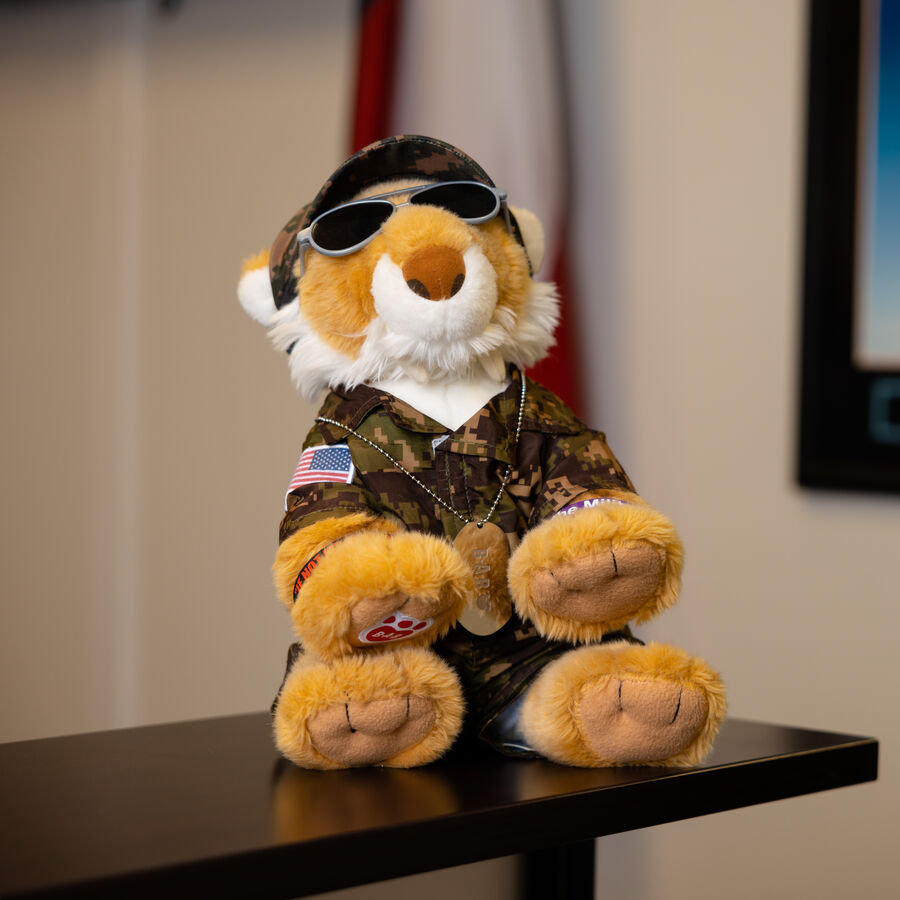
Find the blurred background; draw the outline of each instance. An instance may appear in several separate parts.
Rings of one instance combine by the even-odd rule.
[[[896,562],[900,541],[900,497],[801,490],[796,479],[808,5],[802,0],[613,0],[406,2],[412,17],[447,7],[446,26],[425,28],[432,47],[408,41],[393,49],[395,92],[385,128],[447,138],[474,156],[517,203],[539,211],[555,243],[549,265],[567,275],[569,389],[589,423],[604,430],[642,495],[677,522],[689,553],[682,602],[641,635],[667,639],[707,658],[724,673],[734,717],[876,736],[883,741],[879,782],[660,827],[598,842],[598,896],[632,899],[895,896],[896,812],[900,799],[895,635],[900,627]],[[294,393],[285,364],[234,298],[241,261],[264,246],[353,148],[360,34],[357,5],[349,0],[185,0],[179,3],[87,1],[0,4],[0,250],[5,287],[1,358],[3,390],[0,741],[262,710],[280,681],[290,628],[268,580],[284,489],[315,411]],[[366,898],[467,893],[472,898],[512,897],[514,862],[501,860],[333,895]],[[551,31],[562,56],[545,55],[529,41]]]

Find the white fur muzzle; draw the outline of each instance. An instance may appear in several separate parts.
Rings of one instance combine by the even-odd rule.
[[[465,276],[462,287],[452,298],[434,301],[421,297],[409,288],[401,269],[386,253],[382,255],[375,267],[372,280],[372,292],[376,312],[388,329],[398,336],[404,336],[418,343],[446,345],[460,340],[465,341],[482,333],[489,325],[497,303],[497,275],[479,246],[473,245],[463,253]],[[412,356],[421,355],[421,351],[414,347],[409,347]]]
[[[451,298],[437,302],[416,295],[403,280],[401,269],[385,255],[377,262],[371,283],[377,316],[369,323],[358,357],[351,358],[331,348],[303,316],[302,305],[296,299],[275,314],[269,334],[276,349],[289,350],[292,379],[303,396],[312,402],[324,387],[349,387],[410,376],[420,382],[466,376],[482,371],[495,380],[503,379],[507,362],[526,368],[544,356],[553,343],[553,333],[559,319],[559,303],[555,284],[532,281],[528,297],[520,314],[497,303],[497,285],[495,272],[478,246],[465,251],[466,278],[462,288]]]

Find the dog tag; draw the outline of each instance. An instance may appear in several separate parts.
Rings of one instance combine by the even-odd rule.
[[[467,562],[474,576],[475,592],[469,599],[459,622],[466,630],[475,635],[487,635],[496,632],[507,622],[511,614],[511,601],[507,585],[507,568],[509,557],[509,547],[506,536],[498,526],[490,523],[478,524],[471,522],[464,526],[454,540],[454,546]]]

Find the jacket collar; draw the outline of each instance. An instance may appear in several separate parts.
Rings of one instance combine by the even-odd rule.
[[[353,431],[358,431],[366,419],[377,410],[383,410],[398,429],[435,436],[448,435],[450,442],[447,448],[452,452],[481,457],[493,458],[507,464],[511,463],[521,392],[521,372],[513,367],[509,386],[452,433],[447,428],[388,392],[363,384],[349,390],[340,385],[328,395],[319,414],[341,423]],[[566,405],[536,383],[527,381],[521,430],[560,434],[579,432],[583,427]],[[343,440],[347,434],[346,430],[321,421],[319,427],[326,440],[331,443]]]

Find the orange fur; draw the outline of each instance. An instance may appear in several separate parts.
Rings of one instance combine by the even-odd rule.
[[[307,253],[307,268],[300,287],[300,306],[304,316],[321,339],[333,349],[350,358],[357,358],[369,323],[375,315],[374,304],[371,294],[371,276],[380,253],[380,235],[364,248],[349,256],[329,258],[312,251]]]
[[[251,271],[263,268],[267,268],[269,264],[270,252],[267,248],[246,259],[242,264],[241,277]]]
[[[531,283],[527,258],[523,249],[513,236],[508,233],[503,218],[499,216],[477,227],[475,238],[497,274],[498,296],[498,306],[510,308],[517,316],[526,304]]]
[[[289,611],[293,604],[293,587],[301,568],[324,546],[356,532],[367,530],[392,534],[402,531],[402,526],[395,522],[364,513],[354,513],[348,515],[324,519],[299,530],[284,540],[279,547],[273,567],[273,574],[277,597]]]
[[[292,612],[296,632],[304,646],[324,659],[360,653],[350,642],[352,608],[366,599],[397,595],[416,598],[427,608],[427,615],[435,620],[432,627],[403,641],[405,647],[428,644],[445,634],[460,615],[467,598],[474,589],[470,569],[448,542],[436,537],[419,533],[401,532],[390,538],[382,532],[366,531],[353,535],[330,549],[303,587]],[[362,653],[371,654],[380,652],[379,648],[368,648]]]
[[[587,743],[580,729],[577,714],[578,700],[588,685],[608,676],[643,681],[671,682],[700,691],[706,698],[708,710],[704,725],[695,739],[680,752],[664,760],[635,759],[627,764],[683,767],[697,765],[708,753],[726,712],[724,687],[719,676],[703,661],[675,647],[652,642],[644,646],[623,642],[608,645],[583,647],[568,653],[547,667],[527,693],[520,722],[524,734],[542,754],[555,761],[570,765],[593,767],[620,765],[597,757]]]
[[[622,493],[622,498],[628,497],[630,505],[608,504],[598,508],[588,508],[571,515],[554,516],[526,534],[510,561],[509,572],[510,589],[519,615],[532,621],[542,634],[552,639],[578,643],[599,639],[605,633],[616,630],[631,622],[642,624],[677,601],[683,565],[683,547],[670,521],[636,496]],[[658,589],[636,614],[600,623],[583,623],[548,613],[534,602],[530,581],[536,573],[590,555],[598,548],[626,546],[637,542],[645,542],[658,549],[663,561],[663,576]],[[615,496],[618,492],[607,492],[607,496]]]
[[[386,253],[401,268],[412,255],[427,246],[446,246],[461,253],[477,243],[498,275],[498,306],[505,306],[518,314],[527,301],[530,284],[527,260],[523,249],[507,231],[501,216],[480,225],[468,225],[446,211],[430,206],[402,207],[389,219],[380,233],[362,249],[348,256],[331,258],[309,251],[306,260],[306,272],[301,285],[301,310],[317,334],[333,349],[353,359],[358,356],[368,324],[376,315],[371,292],[372,276],[378,260]],[[391,188],[384,184],[379,190]]]
[[[334,704],[343,704],[350,700],[366,702],[412,694],[426,698],[434,704],[437,719],[430,733],[418,743],[383,761],[382,765],[403,768],[429,763],[446,751],[460,730],[463,713],[463,703],[458,680],[452,669],[429,650],[397,647],[389,654],[349,657],[325,663],[310,656],[302,657],[288,675],[281,693],[274,721],[275,741],[282,753],[298,765],[318,769],[334,769],[343,767],[322,755],[313,745],[307,727],[309,720],[319,712]]]

